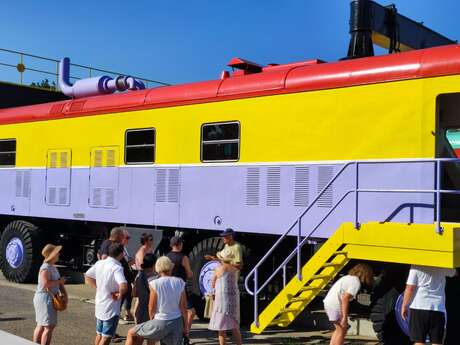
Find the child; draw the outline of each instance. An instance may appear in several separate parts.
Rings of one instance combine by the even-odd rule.
[[[334,324],[335,328],[331,338],[330,345],[343,345],[348,328],[348,324],[349,304],[352,299],[355,298],[362,285],[372,286],[373,282],[373,275],[372,268],[367,264],[361,263],[354,266],[348,273],[348,275],[342,277],[335,282],[324,299],[324,305],[325,311],[330,321]]]

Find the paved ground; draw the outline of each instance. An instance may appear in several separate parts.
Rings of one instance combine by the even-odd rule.
[[[60,313],[58,326],[55,332],[53,344],[58,345],[85,345],[93,343],[94,331],[94,306],[92,302],[95,292],[87,286],[80,284],[67,285],[67,287],[71,300],[67,311]],[[0,276],[0,329],[30,340],[35,324],[35,318],[32,300],[35,285],[21,285],[10,283]],[[327,330],[305,331],[295,330],[271,330],[259,336],[255,336],[243,329],[244,344],[255,344],[259,345],[266,344],[327,344],[331,333]],[[192,330],[191,335],[194,344],[206,345],[217,344],[215,332],[208,332],[206,323],[197,321]],[[361,345],[377,344],[376,340],[360,337],[350,337],[346,344]],[[131,325],[119,325],[118,334],[125,334]]]

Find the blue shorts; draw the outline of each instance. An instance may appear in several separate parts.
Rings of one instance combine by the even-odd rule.
[[[108,320],[104,320],[95,319],[97,320],[96,325],[96,333],[104,337],[110,338],[114,336],[118,325],[119,317],[120,316],[115,316]]]

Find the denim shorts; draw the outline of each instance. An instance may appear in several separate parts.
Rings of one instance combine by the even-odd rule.
[[[114,336],[116,331],[119,319],[119,316],[117,315],[108,320],[103,320],[95,319],[97,320],[96,325],[96,333],[104,337],[110,337]]]

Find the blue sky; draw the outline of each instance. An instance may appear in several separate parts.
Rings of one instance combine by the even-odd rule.
[[[17,50],[58,59],[67,56],[76,63],[123,72],[172,83],[179,83],[217,78],[232,57],[238,56],[260,63],[285,63],[313,58],[334,61],[346,55],[348,43],[349,0],[278,0],[226,1],[212,0],[170,1],[150,0],[122,1],[116,0],[79,1],[31,0],[2,0],[0,4],[0,31],[2,35],[0,47]],[[399,12],[419,21],[453,39],[460,39],[460,27],[458,20],[460,0],[395,0]],[[382,5],[392,3],[379,1]]]

